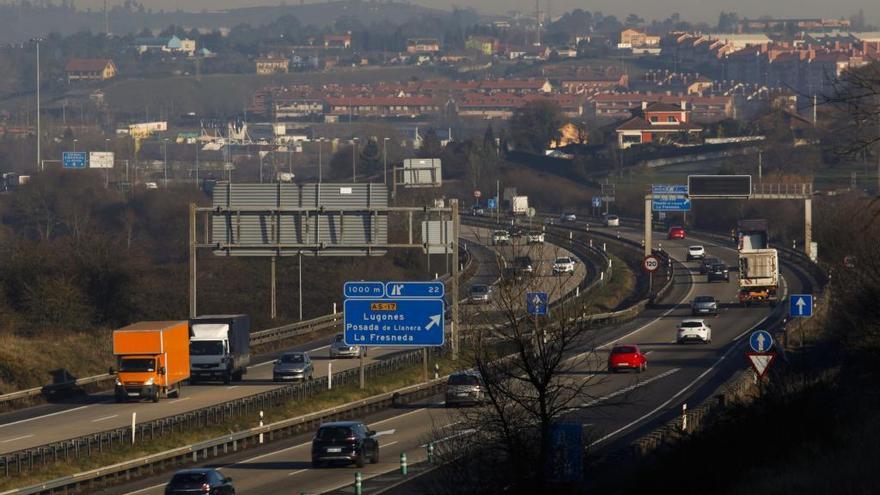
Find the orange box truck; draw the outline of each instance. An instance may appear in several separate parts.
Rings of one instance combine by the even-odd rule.
[[[113,348],[117,361],[117,373],[115,389],[116,402],[122,402],[132,399],[150,399],[156,403],[160,397],[180,397],[182,382],[190,377],[189,340],[189,321],[152,321],[136,323],[114,331],[113,336]]]

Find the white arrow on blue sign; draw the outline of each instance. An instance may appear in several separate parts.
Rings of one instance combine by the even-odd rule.
[[[548,294],[545,292],[528,292],[526,296],[527,306],[527,313],[537,316],[542,316],[547,314],[548,298]]]
[[[757,330],[750,335],[749,342],[751,349],[755,352],[764,353],[773,347],[773,339],[769,332],[762,330]]]
[[[790,317],[811,317],[813,314],[813,296],[809,294],[794,294],[790,296]]]

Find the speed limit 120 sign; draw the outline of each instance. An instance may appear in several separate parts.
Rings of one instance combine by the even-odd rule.
[[[655,256],[646,256],[643,261],[643,269],[649,272],[654,272],[660,267],[660,263],[659,259]]]
[[[479,190],[474,190],[474,197],[476,198],[480,198],[481,196],[481,191]]]

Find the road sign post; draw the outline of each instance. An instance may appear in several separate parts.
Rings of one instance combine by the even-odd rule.
[[[659,258],[653,255],[649,255],[644,258],[643,263],[643,268],[649,275],[649,295],[652,294],[653,287],[653,275],[656,270],[660,268],[660,262]]]
[[[813,317],[813,296],[809,294],[792,294],[790,297],[790,317]]]

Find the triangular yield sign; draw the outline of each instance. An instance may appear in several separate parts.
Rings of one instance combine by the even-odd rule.
[[[776,356],[775,352],[764,353],[748,352],[747,356],[751,365],[759,378],[763,378]]]

